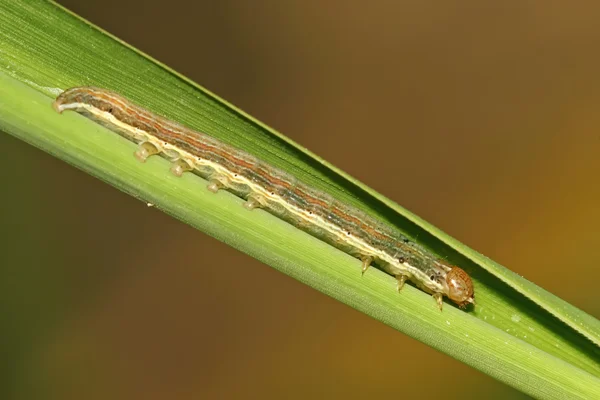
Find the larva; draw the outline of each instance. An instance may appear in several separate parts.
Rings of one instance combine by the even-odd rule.
[[[463,308],[474,303],[474,292],[471,278],[463,269],[450,265],[436,256],[426,248],[410,240],[395,229],[380,222],[318,190],[306,185],[290,174],[276,168],[241,150],[228,145],[208,135],[195,131],[147,111],[119,95],[107,90],[90,87],[75,87],[67,90],[58,96],[53,105],[55,111],[73,110],[140,145],[134,155],[142,162],[152,155],[158,154],[172,161],[171,172],[177,176],[190,171],[208,180],[208,190],[216,192],[222,188],[245,200],[244,206],[250,210],[259,207],[320,239],[361,260],[363,274],[373,262],[398,279],[397,289],[401,290],[407,279],[426,292],[432,294],[441,311],[444,295]]]

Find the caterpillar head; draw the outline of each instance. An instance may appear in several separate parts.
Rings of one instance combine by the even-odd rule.
[[[455,266],[446,274],[446,282],[448,289],[447,297],[455,303],[461,308],[465,308],[469,304],[475,304],[473,284],[471,279],[467,273],[461,268]]]

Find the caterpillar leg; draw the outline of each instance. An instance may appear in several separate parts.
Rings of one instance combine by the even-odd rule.
[[[184,172],[191,171],[192,169],[191,165],[187,162],[181,159],[177,159],[179,160],[174,161],[170,169],[171,173],[179,178]]]
[[[222,182],[217,179],[210,179],[208,186],[207,185],[208,190],[214,193],[216,193],[220,190],[219,189],[226,187],[225,186]]]
[[[364,274],[368,269],[373,261],[373,258],[368,256],[364,257],[362,257],[362,262],[361,275],[365,275]]]
[[[400,274],[402,275],[397,275],[396,278],[398,282],[397,283],[397,290],[399,293],[402,289],[405,283],[408,278],[408,276],[404,275]]]
[[[256,208],[259,208],[263,206],[263,202],[260,197],[252,195],[248,196],[247,201],[243,204],[244,208],[249,209],[247,210],[252,210]]]
[[[156,146],[149,142],[144,142],[139,145],[138,149],[134,152],[134,156],[141,162],[145,162],[147,158],[151,156],[159,153],[160,151]]]
[[[443,297],[442,293],[434,293],[433,296],[434,300],[435,299],[439,309],[442,311],[443,305]]]

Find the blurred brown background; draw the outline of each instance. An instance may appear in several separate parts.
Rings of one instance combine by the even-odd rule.
[[[600,315],[597,291],[600,257],[600,190],[598,183],[600,136],[600,3],[579,7],[558,1],[486,2],[466,1],[414,1],[384,2],[280,0],[162,1],[122,0],[84,1],[60,0],[63,5],[223,97],[474,248],[593,315]],[[4,177],[1,235],[8,245],[1,253],[2,277],[4,376],[12,398],[60,399],[333,398],[353,399],[432,398],[521,398],[525,396],[303,285],[7,135],[0,135],[0,171],[19,171]]]

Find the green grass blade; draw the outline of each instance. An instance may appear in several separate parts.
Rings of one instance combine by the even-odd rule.
[[[437,349],[529,394],[541,398],[591,398],[600,396],[600,372],[598,340],[600,329],[597,320],[469,249],[367,187],[347,176],[284,137],[179,75],[49,2],[0,1],[0,128],[145,201],[155,204],[166,212],[295,278]],[[153,158],[141,166],[132,156],[134,145],[74,113],[56,114],[49,105],[60,89],[83,85],[92,85],[113,89],[152,110],[246,150],[311,184],[402,229],[453,262],[464,267],[473,277],[476,285],[478,306],[474,312],[463,312],[447,305],[442,314],[436,309],[430,296],[409,286],[400,296],[395,292],[393,278],[375,269],[360,277],[360,262],[260,210],[249,212],[240,206],[241,200],[227,193],[213,194],[205,190],[203,180],[190,174],[178,179],[171,176],[165,159]]]

